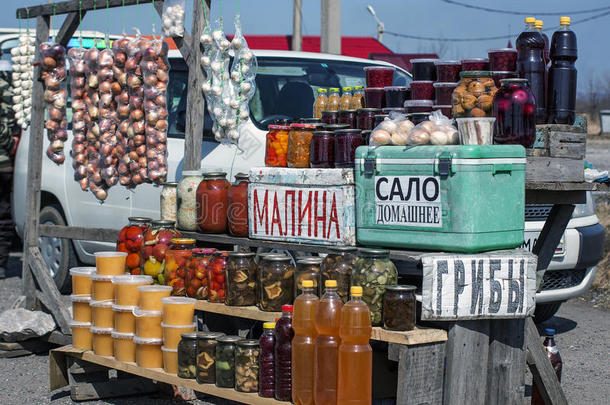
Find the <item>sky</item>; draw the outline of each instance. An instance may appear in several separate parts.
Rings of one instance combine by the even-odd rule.
[[[347,36],[376,36],[376,22],[366,9],[367,4],[371,4],[389,32],[439,38],[473,38],[514,34],[512,39],[513,47],[517,35],[523,29],[525,16],[494,13],[470,9],[446,3],[441,0],[342,0],[341,5],[341,34]],[[212,0],[211,20],[215,21],[222,14],[226,33],[234,33],[233,20],[239,6],[244,34],[292,34],[292,0]],[[576,64],[579,74],[579,92],[585,91],[593,80],[610,79],[610,14],[594,20],[574,25],[573,29],[577,35],[579,57]],[[385,33],[383,44],[396,53],[436,52],[446,59],[458,59],[472,57],[485,57],[488,48],[505,47],[508,39],[460,42],[425,41],[395,37]],[[125,28],[128,33],[133,33],[132,27],[137,27],[144,33],[151,33],[153,21],[160,32],[160,17],[153,12],[151,3],[144,5],[91,12],[84,17],[82,25],[84,29],[120,34]],[[593,9],[610,5],[609,0],[544,0],[532,1],[520,0],[504,1],[462,0],[458,2],[479,6],[530,13],[535,17],[537,12],[566,12]],[[303,35],[320,35],[320,0],[302,0]],[[7,12],[0,13],[0,27],[18,27],[18,22],[14,17],[16,8],[38,5],[48,0],[2,0],[2,7]],[[544,21],[545,28],[559,25],[559,16],[537,16]],[[188,30],[191,25],[193,0],[186,0],[187,7],[186,24]],[[588,18],[597,14],[571,15],[573,21]],[[57,17],[53,22],[53,28],[60,28],[63,17]],[[35,21],[31,19],[30,28],[35,28]],[[550,39],[552,32],[546,32]]]

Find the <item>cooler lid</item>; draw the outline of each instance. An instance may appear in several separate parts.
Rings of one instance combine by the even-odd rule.
[[[525,148],[520,145],[454,145],[440,146],[424,145],[422,146],[382,146],[373,149],[371,154],[368,146],[360,147],[356,150],[356,164],[360,164],[358,160],[374,157],[379,162],[390,164],[394,163],[399,164],[433,164],[436,157],[441,154],[450,153],[454,164],[476,164],[475,160],[479,160],[481,164],[489,164],[494,162],[484,161],[490,159],[512,159],[509,161],[499,163],[526,164],[525,152]]]

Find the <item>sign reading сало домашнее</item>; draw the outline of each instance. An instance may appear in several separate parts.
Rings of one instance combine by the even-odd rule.
[[[423,256],[422,320],[451,320],[505,318],[523,318],[533,314],[535,304],[537,259],[535,255],[519,250],[512,250],[469,255],[463,254],[432,254]]]

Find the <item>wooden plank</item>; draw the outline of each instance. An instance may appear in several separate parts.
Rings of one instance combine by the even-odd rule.
[[[403,405],[438,404],[442,403],[445,350],[445,343],[430,344],[411,346],[398,345],[398,352],[399,356],[397,394],[396,403]]]
[[[241,307],[235,306],[228,306],[222,303],[213,303],[203,300],[198,300],[195,305],[196,310],[219,314],[233,316],[266,322],[274,322],[276,318],[281,317],[281,312],[266,312],[261,310],[254,306]]]
[[[595,190],[598,183],[578,182],[569,182],[555,181],[551,182],[541,181],[526,181],[526,191],[567,191],[590,191]]]
[[[526,181],[555,182],[584,182],[584,165],[582,160],[565,158],[541,157],[527,157],[526,170]]]
[[[58,2],[25,8],[20,8],[16,10],[16,18],[21,19],[38,17],[39,16],[48,16],[65,14],[73,12],[84,11],[99,10],[124,6],[129,6],[133,5],[150,3],[154,0],[83,0],[79,2],[79,0],[72,0],[68,1]],[[156,0],[161,4],[164,0]]]
[[[462,321],[453,323],[449,330],[448,339],[446,346],[446,375],[444,383],[444,405],[481,404],[485,403],[487,387],[486,378],[488,370],[489,321],[485,320],[478,321]]]
[[[81,11],[79,17],[79,12],[73,12],[68,14],[65,19],[55,38],[55,42],[60,44],[66,47],[70,39],[78,27],[80,22],[84,17],[87,11]]]
[[[49,351],[49,391],[53,391],[57,389],[65,387],[69,384],[68,369],[67,367],[66,352],[60,348]]]
[[[76,240],[84,240],[110,242],[116,242],[119,232],[118,230],[103,228],[94,228],[76,227],[56,225],[50,225],[40,224],[40,236],[66,238]]]
[[[522,403],[525,395],[525,380],[523,371],[525,367],[525,355],[524,318],[515,320],[491,320],[490,325],[490,344],[489,348],[486,403],[501,405],[510,405]]]
[[[556,132],[552,131],[549,139],[549,156],[554,157],[563,157],[581,160],[585,158],[586,148],[586,133]]]
[[[527,364],[533,376],[533,380],[546,404],[557,405],[567,405],[568,402],[558,380],[555,372],[547,356],[545,349],[541,343],[539,333],[531,317],[525,320],[525,342],[527,349]]]

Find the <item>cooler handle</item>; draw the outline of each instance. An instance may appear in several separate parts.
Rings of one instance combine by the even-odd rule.
[[[510,163],[503,163],[501,164],[493,164],[492,167],[492,175],[494,175],[502,173],[506,173],[510,174],[513,170],[513,165]]]

